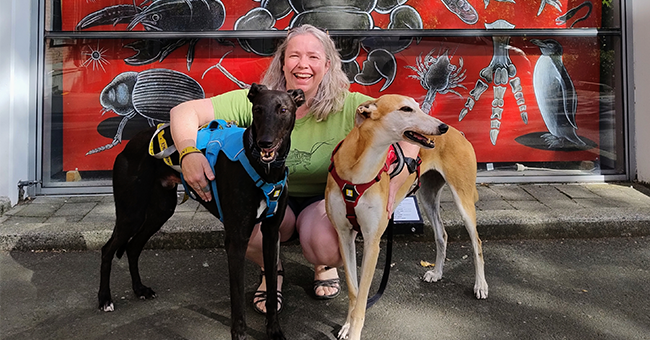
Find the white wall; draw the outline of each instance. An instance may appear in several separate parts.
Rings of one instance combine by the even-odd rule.
[[[0,14],[0,85],[0,196],[9,197],[13,206],[17,203],[18,195],[17,184],[19,180],[34,180],[35,176],[36,114],[36,98],[35,94],[36,84],[34,76],[35,66],[37,59],[35,47],[37,42],[37,24],[36,1],[24,0],[2,0],[3,5]]]
[[[637,180],[645,182],[650,182],[650,152],[648,149],[650,145],[650,33],[650,1],[646,0],[633,0],[633,39],[634,59],[635,103],[634,102],[635,120],[635,136],[637,171]],[[634,174],[630,175],[634,180]]]

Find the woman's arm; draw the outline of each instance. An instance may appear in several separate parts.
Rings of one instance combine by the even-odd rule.
[[[391,179],[389,187],[389,194],[387,206],[386,208],[389,215],[393,214],[395,197],[398,191],[406,181],[410,174],[406,166],[405,165],[401,172],[396,176]],[[420,148],[420,147],[415,145],[408,142],[403,141],[399,143],[405,157],[409,157],[415,159],[417,158]]]
[[[179,153],[187,147],[195,147],[198,128],[214,119],[214,111],[210,98],[205,98],[182,103],[173,108],[170,112],[170,123],[172,136],[175,145]],[[210,201],[212,198],[208,185],[209,181],[214,179],[214,175],[209,163],[203,154],[199,152],[197,153],[188,153],[182,159],[181,166],[184,178],[187,184],[205,201]]]

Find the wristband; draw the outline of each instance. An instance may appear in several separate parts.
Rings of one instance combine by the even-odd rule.
[[[182,164],[182,161],[183,157],[191,153],[201,153],[201,151],[197,148],[194,146],[189,146],[180,151],[179,156],[179,164]]]

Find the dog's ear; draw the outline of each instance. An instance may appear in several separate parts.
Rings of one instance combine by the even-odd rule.
[[[297,107],[299,107],[305,103],[305,98],[303,90],[299,89],[291,89],[287,91],[290,95],[295,103]]]
[[[367,101],[358,106],[357,111],[356,109],[355,125],[358,126],[364,121],[369,118],[374,118],[372,114],[375,114],[377,110],[377,107],[374,100],[370,100],[372,101]]]
[[[267,90],[267,88],[265,85],[253,83],[250,88],[248,94],[248,99],[252,102],[255,97],[260,91]]]

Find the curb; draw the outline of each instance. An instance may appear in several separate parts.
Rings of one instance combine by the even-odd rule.
[[[650,236],[650,188],[638,183],[574,185],[568,184],[479,185],[481,199],[477,204],[477,230],[481,240],[494,240],[630,237]],[[114,204],[111,196],[39,197],[32,201],[15,206],[0,216],[0,251],[42,251],[46,250],[65,251],[99,250],[111,236],[115,220]],[[177,206],[175,215],[146,243],[146,249],[188,249],[223,248],[225,236],[222,223],[194,202]],[[448,191],[442,199],[440,216],[445,226],[449,241],[468,241],[469,237],[461,218],[451,199],[451,195]],[[430,222],[423,214],[424,231],[419,234],[411,233],[409,228],[401,228],[395,238],[405,242],[436,242]],[[0,196],[0,208],[5,209],[6,202]]]
[[[560,215],[550,216],[546,214],[516,211],[480,212],[477,215],[479,237],[482,241],[493,240],[588,238],[650,236],[650,215],[646,209],[630,209],[607,208],[596,211],[590,210],[576,213],[569,219]],[[76,251],[99,250],[110,237],[112,232],[112,224],[100,226],[87,223],[75,223],[64,226],[54,225],[31,228],[28,224],[20,226],[23,232],[4,232],[0,237],[0,251]],[[146,249],[192,249],[223,248],[225,236],[221,222],[215,219],[213,224],[206,220],[201,223],[179,220],[169,222],[147,242]],[[443,214],[442,215],[449,241],[469,241],[468,234],[458,214]],[[433,230],[429,221],[425,219],[423,234],[399,234],[394,237],[405,242],[435,242]]]

